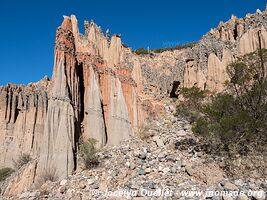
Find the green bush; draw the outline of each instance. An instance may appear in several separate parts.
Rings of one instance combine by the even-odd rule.
[[[261,152],[266,151],[267,135],[267,79],[264,64],[266,55],[265,50],[260,50],[237,59],[234,63],[230,64],[227,70],[230,79],[226,84],[228,89],[227,92],[220,93],[210,99],[210,103],[203,104],[199,110],[201,114],[194,124],[193,129],[194,132],[205,137],[213,145],[217,152],[226,153],[230,155],[238,153],[239,154],[247,154],[249,150]],[[195,101],[195,96],[189,95],[192,100],[190,101]]]
[[[97,155],[98,150],[97,150],[96,146],[97,140],[91,138],[86,142],[81,144],[80,146],[79,153],[86,169],[90,169],[97,166],[99,163],[99,159]]]
[[[161,53],[165,51],[170,51],[179,50],[187,48],[192,48],[198,43],[194,42],[190,42],[192,43],[180,44],[175,45],[177,46],[170,47],[160,48],[150,50],[153,51],[155,53]]]
[[[135,52],[137,55],[142,55],[149,54],[148,50],[144,48],[138,48],[140,49],[136,49]]]
[[[192,43],[181,44],[177,44],[176,46],[161,48],[159,48],[151,49],[150,52],[157,53],[161,53],[165,51],[170,51],[179,50],[187,48],[192,48],[198,43],[194,42],[190,42]],[[144,55],[149,54],[149,51],[147,49],[143,48],[139,48],[135,50],[135,53],[138,55]]]
[[[32,160],[30,155],[28,154],[22,153],[24,154],[19,155],[19,158],[18,156],[17,160],[14,161],[14,166],[18,169],[19,169],[28,163]]]
[[[4,168],[0,169],[0,182],[6,180],[6,178],[7,178],[15,171],[11,168]]]

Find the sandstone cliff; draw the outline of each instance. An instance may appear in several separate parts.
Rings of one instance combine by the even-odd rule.
[[[26,86],[9,85],[0,89],[1,96],[0,145],[2,155],[0,161],[0,167],[13,166],[14,162],[22,153],[29,154],[37,161],[36,168],[26,170],[21,174],[31,173],[32,183],[38,180],[43,172],[55,171],[57,176],[61,179],[73,173],[77,166],[77,149],[80,142],[85,141],[89,138],[94,138],[98,141],[97,146],[101,147],[107,144],[115,145],[129,138],[143,121],[143,112],[141,102],[139,98],[142,92],[141,83],[141,74],[140,65],[137,60],[134,67],[130,68],[123,64],[123,52],[131,51],[122,46],[119,35],[114,35],[111,39],[103,34],[101,30],[96,24],[85,22],[85,35],[80,34],[75,16],[69,17],[65,16],[62,25],[57,29],[53,77],[51,81],[46,80]],[[25,180],[15,177],[9,182],[14,182],[13,186],[18,185],[17,189],[13,191],[10,185],[3,191],[7,195],[21,192],[25,187],[19,187]]]
[[[56,39],[53,76],[51,82],[46,77],[38,83],[32,83],[26,86],[12,84],[0,88],[0,167],[12,167],[14,161],[23,153],[30,154],[34,161],[23,169],[13,177],[2,191],[7,196],[21,193],[27,187],[38,180],[44,171],[55,171],[58,177],[62,179],[73,173],[78,167],[77,158],[78,144],[90,138],[96,138],[98,147],[102,147],[107,144],[117,145],[122,141],[129,139],[142,125],[146,119],[155,117],[162,112],[162,98],[168,96],[174,97],[179,86],[190,87],[195,86],[213,91],[220,91],[224,89],[223,83],[227,80],[226,66],[238,56],[251,52],[259,48],[267,48],[267,13],[258,10],[256,14],[249,14],[240,20],[233,16],[227,23],[220,23],[218,27],[205,34],[195,47],[155,54],[138,56],[122,44],[120,35],[110,36],[109,30],[104,34],[99,26],[92,22],[85,21],[84,25],[85,33],[81,34],[78,27],[78,22],[75,16],[64,16],[63,22],[56,32]],[[30,177],[26,181],[24,177]]]

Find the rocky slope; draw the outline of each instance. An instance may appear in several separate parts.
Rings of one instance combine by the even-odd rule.
[[[249,14],[240,20],[233,16],[228,22],[219,24],[217,28],[213,29],[202,38],[195,47],[156,54],[138,56],[122,44],[120,35],[111,36],[108,30],[105,35],[99,27],[93,21],[84,23],[85,34],[80,34],[77,20],[75,16],[65,16],[61,26],[57,29],[56,36],[53,77],[51,81],[46,77],[38,83],[32,83],[26,86],[16,85],[10,85],[0,88],[0,167],[13,167],[14,162],[21,154],[28,154],[34,159],[29,164],[18,171],[7,181],[1,185],[1,193],[7,197],[19,195],[39,181],[44,172],[54,171],[60,180],[65,179],[80,169],[77,154],[78,145],[80,141],[85,141],[89,138],[96,138],[98,147],[104,147],[102,155],[103,166],[93,171],[87,172],[80,172],[67,180],[80,182],[88,176],[83,173],[93,173],[89,176],[99,176],[99,184],[115,177],[108,174],[113,163],[117,163],[111,171],[122,170],[117,182],[107,181],[107,187],[124,187],[130,188],[131,182],[144,183],[148,176],[158,181],[156,185],[175,187],[176,182],[166,181],[173,176],[175,180],[181,178],[185,183],[204,189],[208,185],[216,184],[226,178],[218,163],[214,161],[206,163],[209,159],[201,153],[200,157],[187,151],[173,150],[173,142],[184,138],[197,140],[191,133],[188,123],[180,119],[172,118],[169,110],[164,106],[163,101],[174,95],[179,86],[190,87],[195,85],[203,89],[208,89],[212,91],[223,91],[223,83],[227,79],[226,66],[238,56],[254,51],[259,48],[267,48],[267,11],[258,11],[254,14]],[[157,128],[148,130],[154,136],[144,142],[134,137],[146,123],[147,119],[152,119],[152,126]],[[65,191],[57,193],[57,183],[50,185],[56,188],[50,195],[51,198],[70,198]],[[158,119],[165,118],[176,122],[168,125]],[[194,170],[190,168],[191,160],[198,167]],[[180,164],[181,160],[184,160],[190,164]],[[163,158],[158,158],[158,154],[164,153]],[[257,188],[265,189],[261,185],[257,183]],[[197,179],[191,183],[192,176]],[[140,158],[136,151],[142,154]],[[168,154],[173,158],[167,159]],[[77,189],[74,194],[81,191]],[[134,166],[131,166],[131,158]]]
[[[141,140],[139,137],[132,137],[128,140],[123,142],[118,146],[107,146],[98,153],[100,157],[100,164],[97,168],[78,172],[74,175],[60,181],[54,182],[48,182],[37,189],[34,188],[15,197],[21,199],[89,199],[193,199],[222,199],[226,200],[241,199],[252,199],[263,200],[267,197],[264,192],[267,188],[266,173],[264,178],[260,172],[260,168],[254,167],[256,171],[249,176],[242,176],[242,173],[238,172],[238,178],[232,180],[222,169],[223,161],[219,161],[205,152],[205,148],[193,134],[191,130],[191,125],[186,121],[180,118],[174,117],[175,107],[167,102],[164,106],[166,110],[165,118],[151,121],[145,130],[147,138]],[[232,196],[227,195],[229,191],[237,193]],[[214,192],[222,192],[216,197]],[[265,159],[264,163],[263,168],[267,168]],[[194,193],[195,190],[202,193]],[[242,191],[245,195],[240,195]]]

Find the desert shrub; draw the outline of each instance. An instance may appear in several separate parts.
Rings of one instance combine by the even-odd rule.
[[[166,51],[170,51],[179,50],[187,48],[192,48],[198,43],[194,42],[189,42],[191,43],[180,44],[176,44],[178,45],[168,47],[160,48],[151,49],[150,51],[144,48],[139,48],[134,51],[137,55],[145,55],[151,53],[149,52],[154,53],[161,53]]]
[[[165,51],[170,51],[179,50],[187,48],[191,48],[195,46],[197,43],[195,42],[190,42],[192,43],[178,44],[176,46],[161,48],[152,49],[151,51],[153,51],[155,53],[161,53]]]
[[[16,159],[18,160],[14,160],[14,166],[18,169],[19,169],[31,161],[31,156],[28,154],[22,153],[24,154],[18,155],[20,156]]]
[[[6,178],[7,178],[15,171],[11,168],[4,168],[0,169],[0,182],[6,180]]]
[[[151,136],[148,134],[149,126],[148,124],[143,124],[138,128],[137,133],[137,135],[141,140],[145,140]]]
[[[250,150],[255,151],[262,152],[266,150],[267,136],[267,85],[266,70],[264,66],[266,53],[265,50],[260,50],[253,53],[245,55],[246,56],[237,59],[236,61],[229,65],[227,70],[230,80],[226,82],[227,92],[220,93],[213,97],[210,102],[202,106],[200,110],[202,116],[195,121],[193,131],[198,134],[204,136],[213,145],[216,152],[225,153],[231,156],[238,154],[247,154]]]
[[[58,178],[57,173],[55,168],[49,168],[45,170],[41,175],[41,179],[43,183],[44,183],[48,181],[54,182],[58,180]]]
[[[41,173],[37,180],[35,181],[34,186],[35,189],[40,189],[45,183],[51,181],[51,182],[55,182],[59,179],[58,178],[57,172],[55,167],[51,167],[46,169],[42,172]],[[42,191],[43,194],[46,191]]]
[[[79,153],[82,160],[86,169],[90,169],[97,166],[99,163],[99,159],[97,153],[98,151],[96,147],[97,140],[92,138],[91,138],[86,142],[82,143],[79,148]]]
[[[147,49],[143,48],[138,48],[140,49],[136,49],[135,52],[138,56],[139,55],[149,54],[149,51]]]

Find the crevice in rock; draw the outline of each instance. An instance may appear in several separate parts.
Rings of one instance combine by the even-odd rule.
[[[79,141],[83,131],[82,127],[82,123],[84,119],[84,95],[85,89],[84,80],[83,69],[83,65],[81,64],[80,63],[77,67],[77,74],[79,82],[79,99],[80,103],[79,110],[79,115],[77,120],[75,123],[75,131],[74,140],[75,146],[73,154],[74,156],[74,170],[78,169],[77,168],[78,157],[77,159],[77,157]]]
[[[178,96],[177,91],[180,85],[180,81],[173,81],[172,88],[170,95],[170,98],[178,98]]]
[[[15,96],[15,100],[14,105],[15,106],[14,109],[14,123],[16,123],[19,113],[19,109],[17,108],[18,104],[18,96]]]
[[[258,33],[259,47],[259,54],[261,62],[261,65],[263,77],[265,77],[265,76],[264,61],[262,51],[261,36],[261,30],[259,30]]]
[[[236,23],[234,30],[233,29],[233,34],[234,40],[237,40],[238,34],[237,28],[238,29],[237,25]]]
[[[107,129],[105,117],[104,106],[103,102],[101,100],[101,109],[103,118],[105,133],[105,137],[106,139],[105,144],[106,144],[108,140]]]

